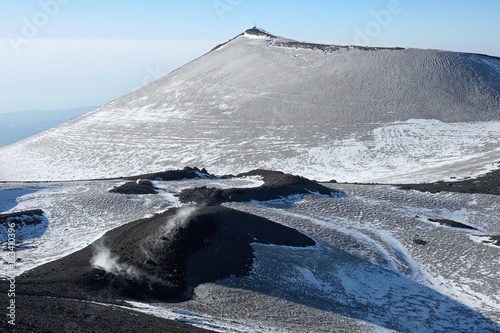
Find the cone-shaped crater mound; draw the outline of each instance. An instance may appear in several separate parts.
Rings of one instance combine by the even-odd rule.
[[[126,298],[144,301],[152,300],[175,301],[191,298],[194,287],[202,283],[213,282],[232,276],[245,276],[251,273],[254,257],[252,243],[270,244],[299,247],[313,246],[316,242],[296,230],[258,216],[219,206],[186,206],[181,208],[171,209],[154,217],[133,222],[106,233],[103,237],[86,248],[57,261],[46,264],[24,274],[19,279],[19,292],[23,293],[59,297],[70,297],[111,301]]]

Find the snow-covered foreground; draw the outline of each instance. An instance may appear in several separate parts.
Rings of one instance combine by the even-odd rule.
[[[254,244],[256,260],[250,277],[227,279],[214,284],[203,284],[196,289],[196,295],[191,301],[172,304],[130,304],[130,308],[164,317],[183,321],[221,332],[304,332],[304,327],[313,332],[388,332],[392,330],[406,332],[497,332],[500,327],[500,280],[496,271],[500,263],[499,247],[480,243],[481,236],[500,235],[500,197],[490,195],[450,193],[433,194],[401,190],[386,186],[349,185],[335,184],[335,188],[346,192],[346,197],[330,198],[311,195],[269,202],[230,203],[226,206],[261,216],[297,229],[318,241],[315,247],[296,248]],[[107,230],[180,204],[172,195],[183,188],[206,185],[223,187],[256,186],[261,182],[251,179],[229,180],[196,180],[156,183],[166,191],[162,194],[130,196],[108,193],[108,189],[122,181],[93,181],[65,183],[25,184],[0,184],[1,210],[17,211],[29,209],[42,209],[49,220],[46,232],[20,245],[17,256],[22,259],[16,270],[5,274],[17,274],[80,249],[101,236]],[[453,228],[431,223],[429,219],[448,219],[474,227],[477,231]],[[426,245],[418,244],[413,240],[424,240]]]
[[[280,38],[257,36],[245,33],[151,84],[114,101],[91,113],[41,134],[1,149],[0,180],[18,181],[45,180],[76,180],[126,176],[193,165],[207,168],[216,174],[237,173],[259,168],[279,170],[320,180],[387,183],[434,181],[449,177],[464,177],[499,167],[500,151],[497,144],[500,138],[500,59],[479,55],[416,49],[398,50],[343,47],[317,47]]]
[[[10,270],[2,275],[18,275],[27,270],[47,262],[55,260],[83,248],[101,237],[106,232],[124,224],[162,212],[172,207],[177,207],[181,204],[172,194],[192,185],[190,181],[182,182],[174,182],[168,185],[171,192],[162,192],[157,195],[122,195],[108,192],[112,187],[120,185],[125,181],[94,181],[63,183],[52,183],[34,184],[18,183],[0,184],[0,213],[23,211],[33,209],[42,209],[49,221],[46,231],[38,237],[29,239],[18,245],[18,257],[22,260],[14,271]],[[204,184],[208,186],[227,187],[235,184],[239,186],[259,186],[262,182],[252,179],[241,179],[237,181],[211,180],[196,180],[200,184]],[[158,182],[157,187],[163,187],[162,182]],[[29,233],[29,230],[23,230],[23,234]],[[1,258],[5,259],[6,251]]]

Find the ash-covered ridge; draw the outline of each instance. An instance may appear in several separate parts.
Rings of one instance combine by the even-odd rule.
[[[390,50],[404,50],[404,48],[398,47],[373,47],[354,45],[337,45],[314,43],[304,42],[288,39],[281,37],[276,36],[262,29],[254,27],[254,28],[246,30],[243,36],[252,37],[254,36],[267,39],[268,44],[274,46],[280,47],[284,47],[296,49],[306,49],[323,51],[329,53],[337,51],[360,50],[367,51]]]
[[[245,31],[245,34],[257,36],[267,37],[273,39],[279,38],[278,37],[262,29],[255,27],[252,28]]]
[[[482,55],[430,50],[323,45],[296,41],[273,35],[261,29],[250,29],[153,83],[120,98],[89,114],[28,139],[1,149],[0,180],[72,180],[123,177],[192,165],[211,170],[217,174],[235,174],[259,168],[282,171],[314,179],[359,182],[415,183],[436,181],[452,177],[473,176],[498,167],[492,164],[500,159],[497,143],[500,139],[500,59]]]
[[[342,197],[344,193],[329,188],[316,182],[300,176],[292,175],[277,171],[265,170],[253,170],[236,176],[240,178],[249,177],[260,177],[264,181],[263,185],[252,188],[231,188],[223,189],[211,187],[198,187],[186,189],[177,195],[182,202],[194,202],[200,204],[219,204],[227,202],[271,201],[297,195],[315,194],[332,197]]]
[[[234,276],[247,276],[251,272],[254,259],[254,251],[251,244],[258,243],[300,247],[315,246],[315,241],[295,229],[279,224],[258,216],[224,207],[214,206],[187,206],[180,208],[174,208],[150,218],[133,222],[106,233],[102,238],[86,248],[64,258],[39,267],[22,275],[19,280],[19,294],[65,297],[113,302],[123,297],[143,301],[158,300],[171,302],[190,298],[195,287],[201,283],[213,282]],[[49,287],[55,284],[60,285],[56,288]],[[46,272],[53,272],[48,277]]]

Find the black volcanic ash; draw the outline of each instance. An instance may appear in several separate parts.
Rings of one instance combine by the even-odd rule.
[[[124,184],[109,190],[110,193],[129,194],[137,195],[144,194],[158,194],[155,187],[149,180],[142,181],[138,179],[137,181],[133,182],[128,182]]]
[[[185,167],[181,170],[170,170],[159,172],[139,175],[125,178],[127,180],[133,180],[135,181],[139,179],[146,180],[169,181],[191,179],[195,179],[199,178],[206,179],[213,179],[218,178],[211,174],[204,168],[200,169],[196,167]]]
[[[7,242],[7,231],[11,223],[15,224],[16,234],[16,242],[22,242],[28,239],[38,237],[47,231],[48,224],[48,219],[44,216],[44,212],[39,209],[31,210],[9,213],[0,214],[0,243]]]
[[[408,190],[412,189],[418,191],[434,193],[445,192],[472,193],[480,193],[485,194],[500,195],[500,170],[494,170],[483,175],[473,178],[469,178],[461,180],[444,182],[446,181],[440,181],[431,183],[411,184],[399,185],[400,189]],[[499,162],[497,166],[500,166]]]
[[[137,195],[142,194],[158,194],[157,189],[154,185],[153,181],[169,181],[191,179],[215,179],[217,177],[209,173],[204,169],[186,167],[181,170],[170,170],[123,178],[126,180],[133,180],[112,189],[109,192],[113,193]]]
[[[342,193],[331,189],[316,182],[300,176],[292,175],[277,171],[272,171],[259,169],[237,175],[236,177],[241,177],[258,176],[262,177],[264,184],[258,187],[252,188],[233,188],[225,189],[201,187],[183,190],[178,196],[182,202],[193,202],[201,204],[219,204],[225,202],[242,202],[254,200],[257,201],[266,201],[278,199],[298,194],[307,194],[316,193],[321,195],[334,196],[342,195]]]
[[[213,282],[232,276],[247,276],[251,271],[254,258],[252,243],[272,244],[302,247],[316,245],[312,239],[296,230],[254,215],[219,206],[205,206],[207,207],[171,209],[154,217],[130,223],[106,233],[102,239],[84,249],[59,260],[46,264],[24,274],[19,279],[19,289],[22,293],[58,297],[71,297],[114,302],[118,299],[128,298],[144,301],[152,300],[175,301],[191,298],[194,287],[202,283]]]
[[[464,224],[463,223],[447,219],[437,219],[429,218],[428,221],[436,223],[438,223],[441,225],[447,226],[449,227],[462,229],[473,230],[479,230],[475,228],[468,225]]]

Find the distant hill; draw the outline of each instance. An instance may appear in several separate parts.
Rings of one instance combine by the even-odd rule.
[[[137,175],[192,166],[209,169],[216,174],[234,174],[260,168],[278,170],[315,179],[357,182],[416,183],[477,174],[500,160],[500,58],[483,55],[433,50],[327,45],[300,42],[277,36],[259,29],[250,29],[158,80],[120,98],[85,116],[0,150],[0,155],[10,157],[0,164],[0,180],[66,180]]]
[[[5,146],[24,139],[53,127],[61,124],[98,108],[98,106],[88,106],[90,107],[85,107],[61,110],[32,110],[0,114],[0,146]]]

